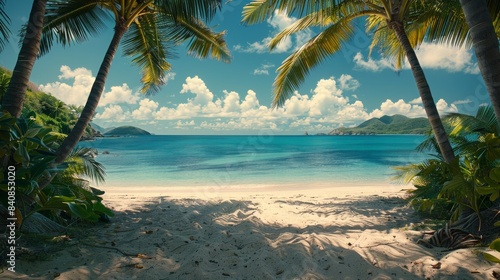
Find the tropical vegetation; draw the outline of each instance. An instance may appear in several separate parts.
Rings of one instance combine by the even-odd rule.
[[[65,136],[64,132],[69,130],[78,117],[76,113],[72,111],[70,107],[51,96],[41,92],[28,91],[24,112],[19,118],[15,118],[4,112],[0,113],[0,158],[8,160],[3,171],[0,175],[0,193],[1,215],[5,218],[10,215],[8,211],[13,208],[9,199],[9,184],[5,183],[10,173],[15,174],[16,197],[14,214],[17,219],[17,226],[25,231],[41,233],[64,230],[64,226],[79,220],[95,222],[99,219],[103,219],[114,214],[101,201],[103,192],[91,186],[91,182],[98,183],[104,182],[104,167],[94,160],[95,150],[86,148],[78,148],[74,150],[65,162],[56,168],[52,168],[49,164],[55,160],[55,151]],[[52,172],[57,175],[44,189],[39,186]],[[1,97],[5,92],[0,92]],[[3,72],[2,77],[7,75]]]
[[[30,82],[25,95],[26,96],[22,112],[24,116],[31,112],[35,113],[36,117],[36,123],[39,125],[50,128],[54,134],[58,132],[61,140],[65,137],[61,135],[67,135],[71,130],[78,119],[78,115],[81,113],[82,107],[72,105],[68,105],[49,94],[40,91],[36,85]],[[0,102],[2,101],[13,72],[0,67]],[[83,136],[86,139],[91,139],[98,133],[88,125]]]
[[[404,182],[413,184],[415,189],[410,190],[410,203],[415,206],[417,210],[434,214],[437,218],[449,219],[451,223],[450,228],[460,230],[476,236],[481,236],[485,242],[489,242],[500,233],[500,228],[494,227],[496,219],[496,209],[500,196],[500,126],[491,106],[481,106],[475,116],[453,113],[444,118],[444,122],[454,129],[450,132],[449,136],[457,156],[455,160],[450,163],[445,162],[438,150],[435,138],[431,135],[417,148],[421,151],[431,152],[433,156],[425,161],[398,168],[398,178]]]
[[[386,115],[379,118],[372,118],[362,123],[355,127],[343,127],[337,128],[328,133],[330,135],[337,135],[341,134],[343,135],[350,134],[348,135],[359,134],[428,134],[431,129],[426,118],[411,118],[401,115],[386,116]]]
[[[119,126],[121,127],[114,128],[109,130],[104,133],[104,135],[113,136],[119,136],[134,135],[138,136],[139,135],[152,135],[149,132],[139,128],[132,126]]]

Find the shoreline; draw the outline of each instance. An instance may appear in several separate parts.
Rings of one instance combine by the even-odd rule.
[[[118,195],[124,195],[146,197],[166,196],[179,197],[186,197],[202,199],[207,198],[225,197],[229,196],[234,197],[243,197],[251,193],[269,194],[280,193],[298,194],[302,193],[320,195],[330,194],[332,196],[373,195],[394,195],[401,196],[405,195],[405,190],[413,188],[410,184],[406,185],[400,184],[391,184],[382,182],[378,182],[364,185],[356,184],[335,183],[323,182],[311,182],[306,186],[302,183],[272,184],[251,184],[229,185],[180,186],[147,186],[139,187],[135,186],[103,185],[96,187],[105,192],[104,199]]]
[[[442,247],[430,249],[417,244],[417,240],[423,237],[423,232],[416,229],[422,222],[402,198],[404,185],[388,185],[356,186],[311,184],[306,190],[304,186],[274,185],[249,188],[242,186],[201,191],[199,187],[153,187],[135,188],[112,186],[98,187],[106,192],[103,202],[115,211],[110,223],[81,229],[65,241],[63,250],[48,258],[30,262],[19,260],[16,274],[6,271],[0,276],[15,279],[238,279],[494,279],[493,274],[500,271],[499,266],[486,261],[478,252],[483,249],[473,248],[444,252]]]

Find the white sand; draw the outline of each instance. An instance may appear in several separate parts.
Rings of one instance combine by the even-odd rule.
[[[27,279],[73,279],[494,279],[493,272],[500,271],[500,267],[485,260],[481,254],[482,248],[462,249],[445,253],[442,248],[429,249],[416,244],[422,232],[407,229],[419,221],[411,209],[405,206],[400,199],[402,186],[391,185],[335,187],[317,184],[313,186],[277,186],[259,187],[253,186],[177,188],[154,187],[138,188],[100,187],[106,191],[105,203],[117,212],[111,224],[100,225],[85,239],[76,238],[68,243],[68,248],[49,261],[18,263],[18,274],[4,272],[3,276]]]

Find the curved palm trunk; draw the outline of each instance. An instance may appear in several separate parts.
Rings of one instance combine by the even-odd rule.
[[[431,125],[434,134],[445,162],[450,163],[455,158],[454,153],[440,118],[427,81],[414,50],[409,41],[407,35],[401,22],[393,21],[389,23],[391,28],[396,32],[397,37],[404,50],[411,67],[413,75],[416,81],[419,92],[427,117]]]
[[[486,85],[497,120],[500,124],[500,57],[499,44],[491,18],[487,9],[487,5],[485,0],[460,0],[461,5],[465,15],[467,23],[470,29],[469,31],[472,39],[475,52],[480,70]]]
[[[56,152],[57,156],[55,160],[55,164],[59,164],[63,162],[80,140],[86,129],[93,117],[104,89],[105,82],[113,59],[123,36],[127,29],[127,27],[119,24],[116,25],[114,35],[106,53],[90,92],[88,99],[80,116],[74,127],[66,138]]]
[[[6,93],[3,99],[2,104],[3,110],[8,112],[15,117],[19,117],[21,114],[31,73],[37,57],[38,56],[42,32],[43,26],[43,20],[45,13],[45,9],[47,0],[34,0],[28,23],[27,31],[23,40],[22,46]]]

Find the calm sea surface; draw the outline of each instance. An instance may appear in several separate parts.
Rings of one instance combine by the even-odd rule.
[[[114,138],[105,138],[82,143],[83,146],[98,148],[99,154],[96,159],[106,167],[106,185],[115,186],[203,186],[266,185],[295,183],[328,182],[356,184],[390,183],[394,172],[391,167],[422,160],[426,155],[415,152],[415,147],[423,140],[423,136],[409,135],[345,136],[273,136],[269,135],[253,136],[168,136],[156,135],[152,136]]]

